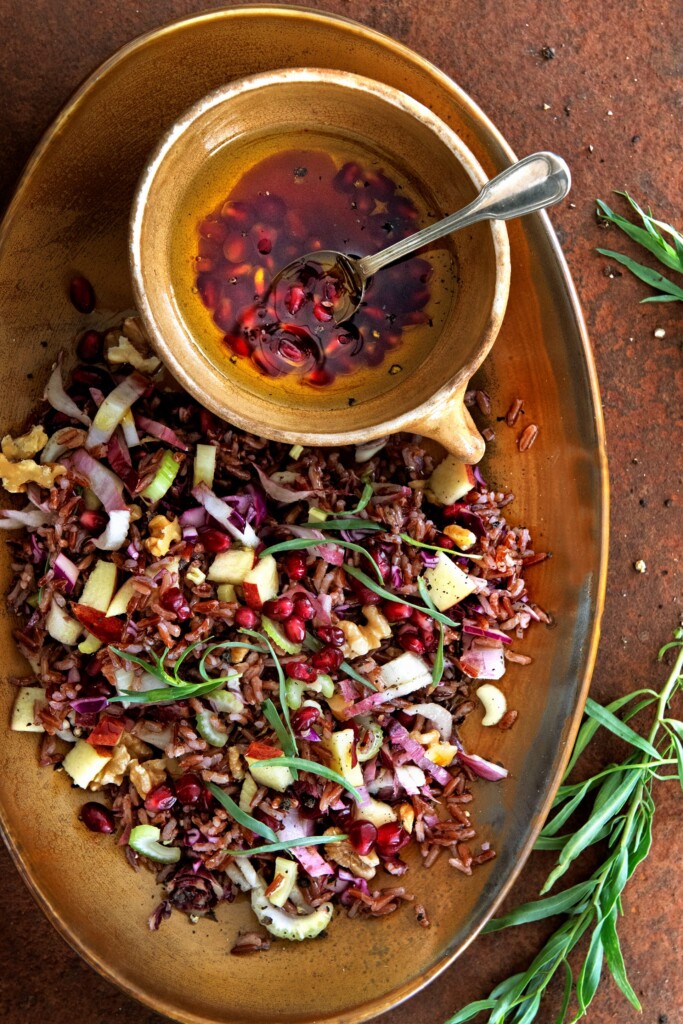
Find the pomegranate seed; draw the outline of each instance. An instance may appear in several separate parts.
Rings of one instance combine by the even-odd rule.
[[[291,642],[296,644],[303,643],[306,636],[306,628],[305,623],[300,617],[292,616],[284,622],[284,633]]]
[[[239,627],[245,629],[256,629],[260,622],[260,618],[256,611],[248,607],[239,607],[235,613],[235,624]]]
[[[311,663],[318,671],[330,674],[338,670],[344,658],[343,652],[339,648],[328,645],[311,655]]]
[[[107,521],[106,515],[97,511],[86,510],[81,513],[79,517],[79,523],[83,528],[94,535],[101,533],[105,529]]]
[[[299,596],[294,601],[293,611],[296,616],[305,622],[312,621],[315,616],[315,609],[309,598],[303,596]]]
[[[109,391],[112,385],[110,375],[104,370],[91,365],[89,366],[77,366],[72,373],[72,381],[84,385],[89,388],[94,387],[104,391]]]
[[[258,252],[263,255],[267,255],[271,252],[272,248],[272,243],[269,237],[263,237],[258,240],[257,246]]]
[[[304,662],[289,662],[286,667],[288,675],[293,679],[305,682],[313,682],[316,680],[318,673],[316,669],[310,665]]]
[[[250,356],[252,351],[250,344],[246,339],[238,335],[231,334],[227,334],[224,339],[226,343],[237,355]]]
[[[218,553],[228,550],[231,546],[232,542],[230,537],[220,530],[209,527],[201,527],[198,532],[200,540],[207,552]]]
[[[227,237],[228,228],[226,224],[218,219],[207,218],[201,222],[198,229],[200,234],[207,239],[222,244]]]
[[[407,630],[398,637],[398,644],[404,651],[419,655],[423,654],[425,650],[425,644],[415,631]]]
[[[331,320],[333,315],[333,311],[330,304],[315,303],[313,310],[314,315],[319,322],[326,322]]]
[[[207,410],[202,408],[199,411],[200,431],[205,436],[212,434],[216,429],[217,425],[217,421],[213,414]]]
[[[424,644],[426,651],[431,651],[435,649],[438,643],[438,639],[436,633],[433,631],[423,631],[421,638]]]
[[[356,852],[362,856],[367,855],[371,850],[377,838],[378,834],[377,829],[372,822],[362,819],[357,819],[350,824],[347,828],[347,833],[352,846]]]
[[[354,577],[348,582],[355,596],[363,605],[368,604],[378,604],[382,602],[382,597],[363,584],[357,581]]]
[[[454,519],[464,511],[468,511],[468,506],[462,503],[453,503],[455,504],[448,505],[443,508],[442,513],[443,517],[447,519]]]
[[[291,719],[292,728],[298,735],[306,731],[311,727],[318,717],[319,713],[316,707],[303,707],[292,714]]]
[[[223,252],[225,257],[229,262],[240,264],[245,260],[247,252],[247,244],[245,239],[241,235],[233,236],[227,239],[223,247]]]
[[[384,549],[371,545],[368,549],[369,554],[373,557],[379,568],[383,581],[387,581],[391,574],[391,566],[388,555]]]
[[[351,823],[353,811],[349,806],[343,805],[337,809],[328,811],[330,818],[334,825],[341,828],[346,831]]]
[[[265,602],[263,606],[263,612],[267,617],[277,621],[283,622],[289,618],[293,614],[294,608],[294,601],[290,598],[285,596]]]
[[[102,359],[103,353],[103,338],[99,331],[90,330],[85,332],[79,340],[76,351],[79,359],[87,363],[97,363]]]
[[[161,606],[167,611],[174,612],[180,621],[188,619],[191,615],[190,607],[181,590],[177,587],[171,587],[164,592],[160,599]]]
[[[291,580],[297,581],[303,578],[306,574],[307,569],[305,556],[299,553],[294,552],[290,552],[283,558],[283,566],[286,573]],[[296,611],[296,601],[295,604],[295,613],[298,614]]]
[[[334,380],[335,375],[323,368],[319,367],[309,373],[305,379],[312,385],[321,387],[331,384]]]
[[[287,212],[287,207],[285,202],[280,196],[272,194],[260,194],[256,200],[255,205],[257,217],[265,222],[279,224],[284,218]]]
[[[377,837],[376,842],[377,852],[383,857],[392,857],[410,842],[410,835],[400,824],[393,822],[382,824],[377,831]]]
[[[426,613],[416,609],[412,611],[411,617],[411,621],[417,626],[420,631],[433,632],[433,619]]]
[[[436,545],[448,549],[453,549],[455,546],[455,542],[451,538],[444,534],[438,534],[435,541]]]
[[[291,286],[285,299],[285,306],[291,315],[296,315],[304,304],[305,300],[305,291],[299,284]]]
[[[323,643],[337,647],[343,647],[345,641],[345,637],[341,628],[337,627],[321,627],[316,630],[316,635]]]
[[[172,789],[167,784],[161,784],[149,792],[145,800],[144,805],[146,810],[154,814],[168,810],[173,807],[177,800],[176,796]]]
[[[179,803],[183,806],[196,804],[199,800],[204,789],[203,784],[199,776],[193,773],[186,773],[175,781],[175,789]]]
[[[69,287],[69,297],[72,304],[79,313],[88,314],[92,312],[95,306],[95,294],[92,284],[83,276],[77,275],[72,278]]]
[[[404,621],[411,618],[412,614],[412,610],[407,604],[385,601],[382,608],[382,612],[389,622],[397,622]]]
[[[114,832],[115,828],[115,822],[112,812],[106,807],[96,802],[92,801],[84,804],[81,809],[80,818],[85,826],[92,832],[109,834]]]

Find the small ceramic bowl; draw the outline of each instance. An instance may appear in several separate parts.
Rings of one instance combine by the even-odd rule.
[[[509,290],[510,266],[507,232],[503,222],[484,222],[456,234],[448,240],[458,277],[437,337],[416,368],[389,390],[343,409],[325,407],[314,388],[301,387],[300,399],[292,400],[291,391],[256,394],[239,383],[185,316],[191,275],[184,286],[175,269],[177,226],[188,190],[215,153],[231,146],[257,145],[266,135],[291,131],[334,132],[336,139],[350,138],[404,169],[436,206],[436,220],[470,203],[487,179],[477,160],[451,129],[423,105],[398,90],[355,74],[319,69],[286,69],[243,78],[209,94],[180,117],[161,140],[142,174],[133,205],[130,235],[130,259],[136,302],[157,352],[180,383],[212,411],[243,429],[271,439],[308,445],[338,445],[365,442],[392,432],[409,431],[431,437],[468,464],[480,460],[485,446],[462,401],[469,381],[492,347],[503,319]],[[323,244],[334,248],[334,238]]]

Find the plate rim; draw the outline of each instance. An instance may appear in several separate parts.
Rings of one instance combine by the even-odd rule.
[[[472,927],[470,934],[421,976],[351,1010],[317,1019],[322,1024],[360,1024],[396,1007],[425,988],[457,959],[472,943],[509,893],[527,860],[548,813],[566,767],[580,724],[596,661],[606,595],[609,548],[609,481],[605,427],[596,364],[576,287],[547,212],[541,211],[539,215],[562,281],[580,339],[585,370],[590,393],[596,440],[595,454],[601,489],[596,504],[600,519],[596,545],[600,553],[595,586],[595,609],[586,641],[581,682],[577,692],[576,709],[566,733],[564,747],[545,798],[516,863],[493,901]],[[247,16],[303,17],[318,22],[340,25],[357,35],[372,39],[421,69],[453,96],[485,129],[511,163],[517,159],[515,152],[485,113],[453,79],[420,53],[382,32],[346,16],[292,4],[259,3],[216,8],[172,20],[138,35],[118,48],[83,80],[39,139],[21,173],[0,223],[0,250],[20,208],[25,190],[46,151],[97,83],[134,52],[165,36],[201,22]],[[105,979],[142,1004],[183,1024],[217,1024],[216,1019],[182,1011],[153,999],[93,953],[60,918],[27,871],[3,809],[0,804],[0,830],[15,867],[41,911],[68,945]],[[243,1024],[238,1018],[231,1018],[232,1024]]]

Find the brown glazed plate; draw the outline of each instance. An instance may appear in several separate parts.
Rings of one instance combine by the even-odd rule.
[[[133,873],[109,837],[89,834],[76,820],[83,794],[70,788],[63,774],[38,768],[37,743],[28,735],[3,731],[0,746],[0,815],[9,851],[40,905],[61,933],[92,966],[152,1008],[186,1024],[361,1021],[381,1013],[426,985],[473,940],[518,874],[550,805],[580,719],[594,661],[604,594],[607,550],[607,480],[602,419],[594,365],[572,282],[546,215],[537,214],[509,225],[512,269],[510,300],[501,333],[479,379],[492,396],[495,415],[502,415],[514,397],[524,397],[527,422],[540,424],[538,440],[526,454],[517,452],[515,432],[500,423],[481,468],[491,484],[515,491],[512,521],[531,525],[538,550],[549,549],[554,556],[529,574],[534,598],[554,616],[554,626],[532,628],[521,648],[535,659],[529,668],[510,664],[505,684],[510,705],[521,712],[515,728],[505,733],[470,723],[464,738],[468,748],[502,761],[512,774],[503,784],[478,784],[475,811],[480,837],[492,841],[499,855],[468,878],[456,874],[443,856],[429,872],[415,862],[406,880],[430,914],[431,928],[418,928],[411,910],[368,922],[336,918],[326,939],[302,944],[275,943],[268,953],[242,959],[228,953],[239,931],[253,928],[250,906],[244,898],[220,909],[217,922],[204,919],[193,925],[179,913],[154,934],[145,922],[159,896],[148,872]],[[60,347],[70,348],[83,323],[68,302],[66,283],[75,270],[95,283],[99,304],[91,326],[110,324],[132,304],[126,249],[130,203],[141,168],[166,127],[201,96],[238,76],[310,63],[372,77],[409,93],[449,124],[492,176],[512,161],[512,151],[483,114],[457,86],[428,62],[385,36],[343,19],[287,7],[252,6],[211,12],[141,37],[111,58],[79,90],[41,142],[26,171],[3,223],[0,245],[0,429],[16,433],[40,399],[50,365]],[[11,642],[12,623],[3,606],[0,623],[3,653],[0,722],[8,723],[12,692],[6,677],[29,671]],[[0,589],[6,590],[10,561],[2,548]]]

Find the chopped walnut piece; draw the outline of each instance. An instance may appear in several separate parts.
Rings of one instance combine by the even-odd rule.
[[[231,775],[237,782],[245,777],[245,771],[242,762],[240,748],[233,746],[228,749],[228,762]]]
[[[92,790],[98,790],[107,785],[120,785],[128,771],[137,764],[137,760],[132,760],[126,746],[120,742],[113,749],[112,756],[110,760],[94,778],[88,788]]]
[[[147,357],[140,353],[135,345],[123,335],[119,335],[117,342],[106,349],[106,359],[112,366],[129,365],[143,373],[148,374],[154,373],[160,365],[160,360],[155,356]]]
[[[161,557],[167,554],[172,543],[179,541],[182,537],[182,531],[178,520],[170,520],[162,515],[157,515],[151,519],[149,524],[150,536],[143,541],[144,545],[151,554],[156,557]]]
[[[148,794],[166,779],[166,759],[147,760],[142,764],[132,761],[129,772],[130,780],[141,798],[145,798]]]
[[[152,753],[152,748],[140,738],[132,733],[124,732],[121,737],[119,742],[125,746],[131,756],[140,759],[149,758]]]
[[[9,434],[3,437],[1,444],[3,456],[12,461],[27,459],[41,451],[47,442],[48,438],[46,433],[42,426],[38,425],[23,435],[17,438],[12,438]]]
[[[379,859],[377,854],[373,852],[365,856],[358,854],[348,840],[325,845],[325,852],[327,857],[348,870],[357,877],[369,880],[375,876]],[[331,827],[325,831],[324,835],[337,835],[342,834],[341,828]]]
[[[55,478],[66,473],[65,466],[49,464],[41,465],[32,460],[24,460],[17,462],[10,462],[4,454],[0,454],[0,475],[3,487],[10,493],[25,493],[27,483],[34,482],[40,487],[48,489],[53,485]]]

